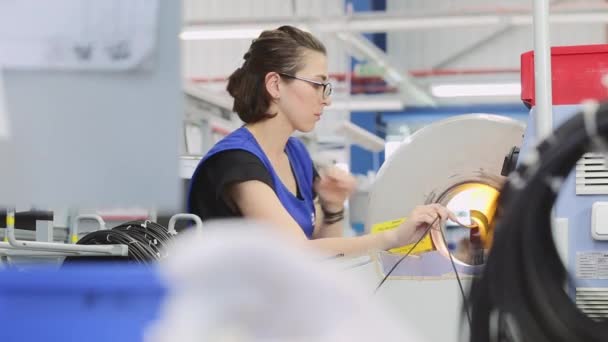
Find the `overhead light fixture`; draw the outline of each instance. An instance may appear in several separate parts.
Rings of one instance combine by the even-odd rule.
[[[334,110],[361,111],[390,111],[403,110],[404,104],[402,100],[396,97],[388,97],[359,95],[355,95],[348,98],[338,98],[332,101],[331,105],[325,109],[329,111]]]
[[[451,84],[435,85],[431,86],[431,92],[433,96],[446,98],[457,97],[472,97],[495,96],[519,96],[521,93],[521,83],[497,83],[475,84]]]
[[[185,30],[181,32],[179,36],[181,40],[216,40],[239,39],[257,39],[263,30],[275,28],[271,26],[253,25],[240,25],[231,27],[228,25],[193,25],[187,27]],[[310,29],[305,25],[296,25],[295,27],[305,31],[310,32]]]
[[[215,40],[238,39],[253,39],[258,37],[263,30],[264,29],[258,28],[252,28],[248,29],[194,29],[183,31],[180,35],[180,40]]]

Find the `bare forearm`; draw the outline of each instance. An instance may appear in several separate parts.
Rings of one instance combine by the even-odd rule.
[[[353,256],[365,254],[370,250],[376,249],[385,250],[395,247],[394,239],[388,233],[380,233],[378,234],[370,234],[362,236],[345,238],[343,237],[338,237],[322,238],[314,240],[310,240],[309,243],[326,254],[331,255],[338,255]]]
[[[332,224],[321,224],[320,228],[315,236],[316,239],[323,238],[332,238],[343,237],[344,228],[345,220],[340,221]]]

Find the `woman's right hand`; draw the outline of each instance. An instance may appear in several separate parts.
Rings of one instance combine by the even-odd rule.
[[[438,229],[445,224],[448,218],[457,221],[455,215],[442,205],[438,204],[430,204],[415,207],[405,221],[396,229],[387,232],[390,246],[390,248],[394,248],[399,247],[413,243],[417,241],[427,232],[427,228],[432,224],[432,229]]]

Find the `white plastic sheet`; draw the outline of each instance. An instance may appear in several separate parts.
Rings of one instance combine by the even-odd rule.
[[[147,342],[183,341],[287,341],[354,342],[392,340],[421,341],[417,333],[405,322],[397,322],[385,312],[372,294],[357,287],[356,281],[348,277],[320,255],[301,244],[282,238],[280,233],[266,226],[244,221],[205,224],[204,234],[181,236],[170,252],[171,256],[161,266],[161,271],[168,282],[170,290],[159,319],[147,333]]]

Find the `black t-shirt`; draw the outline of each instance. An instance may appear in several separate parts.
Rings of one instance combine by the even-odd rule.
[[[270,172],[258,157],[246,150],[225,150],[207,159],[202,168],[196,172],[191,181],[191,189],[188,200],[190,212],[199,216],[203,220],[215,218],[241,217],[243,216],[239,209],[226,195],[225,191],[227,186],[251,180],[257,180],[269,185],[274,191],[274,186]],[[313,166],[313,178],[320,177]],[[300,192],[298,184],[298,198],[302,198]]]

